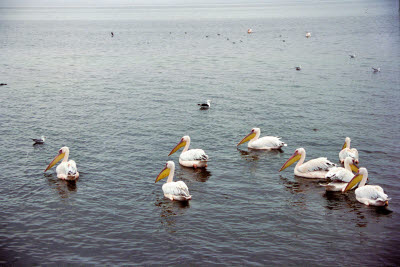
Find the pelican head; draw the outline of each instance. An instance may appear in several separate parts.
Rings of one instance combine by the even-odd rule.
[[[44,172],[45,172],[51,168],[58,162],[62,159],[67,155],[69,154],[69,148],[67,147],[63,147],[58,151],[58,155],[55,156],[55,157],[47,167]]]
[[[181,148],[186,146],[187,142],[190,142],[190,137],[188,136],[183,136],[181,139],[181,140],[171,151],[168,156],[172,155],[173,154]]]
[[[350,148],[350,144],[351,140],[349,137],[346,137],[345,140],[345,142],[342,148],[342,150],[346,148]]]
[[[240,141],[237,145],[238,146],[253,139],[257,136],[257,133],[259,136],[260,132],[260,128],[253,128],[249,134]]]
[[[175,165],[173,161],[168,161],[165,166],[163,170],[160,172],[155,181],[155,183],[156,183],[161,180],[165,178],[166,177],[168,177],[172,169],[173,171],[175,167]]]
[[[368,173],[366,168],[362,167],[361,167],[352,179],[347,185],[346,187],[342,189],[342,192],[345,192],[353,188],[354,186],[362,181],[364,177],[367,177],[368,179]]]
[[[357,165],[359,162],[357,159],[354,159],[350,157],[346,157],[344,161],[345,167],[347,163],[350,167],[352,172],[358,172],[359,168]]]
[[[300,148],[296,149],[293,155],[284,163],[279,171],[279,172],[285,169],[291,165],[295,162],[297,162],[305,152],[304,148]]]

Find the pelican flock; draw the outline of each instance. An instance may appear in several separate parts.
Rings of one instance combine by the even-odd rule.
[[[188,136],[183,136],[180,141],[171,151],[168,156],[169,156],[173,154],[181,148],[184,147],[184,148],[179,157],[179,162],[182,166],[189,167],[198,168],[207,167],[208,160],[209,158],[204,151],[205,150],[199,149],[190,149],[189,151],[190,141],[190,137]]]
[[[365,185],[368,177],[368,173],[366,168],[361,167],[354,177],[342,191],[345,192],[353,188],[359,183],[358,187],[355,191],[355,195],[357,200],[362,203],[368,206],[370,205],[375,206],[387,206],[390,199],[388,198],[387,194],[385,194],[383,189],[379,186],[375,185]]]
[[[280,137],[271,136],[267,136],[260,138],[260,132],[261,134],[260,128],[253,128],[249,134],[240,141],[237,145],[238,146],[244,143],[249,142],[248,144],[248,148],[255,149],[261,149],[265,150],[280,149],[285,146],[287,146],[287,144],[286,144],[280,140]]]
[[[59,161],[62,159],[62,162],[58,165],[56,169],[57,177],[61,179],[68,180],[75,180],[79,177],[79,173],[77,169],[75,161],[71,160],[68,161],[69,153],[69,148],[67,147],[62,147],[59,151],[57,155],[51,162],[47,167],[44,172],[45,172],[51,168]]]
[[[187,186],[183,181],[179,181],[175,182],[173,180],[174,175],[175,165],[173,161],[168,161],[166,164],[165,168],[160,172],[155,181],[155,183],[167,177],[168,177],[167,181],[162,187],[163,192],[165,197],[171,200],[186,201],[191,199],[191,194],[190,196],[189,190]]]

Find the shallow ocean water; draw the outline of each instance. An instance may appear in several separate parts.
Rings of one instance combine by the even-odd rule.
[[[0,8],[0,81],[9,85],[0,87],[0,118],[2,182],[1,190],[0,261],[7,264],[161,264],[305,265],[395,265],[400,259],[397,252],[400,244],[399,120],[400,40],[398,5],[396,1],[364,1],[315,3],[310,1],[305,6],[290,2],[243,5],[147,6],[123,8]],[[354,192],[327,194],[318,181],[294,177],[292,166],[279,174],[279,169],[298,147],[306,148],[308,159],[324,156],[336,163],[346,135],[352,138],[352,145],[360,151],[360,165],[368,168],[371,184],[381,185],[392,200],[386,209],[365,206],[355,201]],[[163,197],[161,187],[164,181],[154,184],[155,178],[168,159],[176,162],[175,180],[184,180],[194,198],[188,203],[171,202]],[[207,170],[185,168],[178,165],[179,153],[167,156],[183,135],[191,135],[191,148],[203,148],[211,158]],[[43,171],[62,146],[70,147],[70,158],[77,162],[81,177],[75,184],[57,179],[54,168],[43,175]],[[289,145],[282,152],[249,151],[245,145],[235,146],[254,127],[261,127],[261,135],[278,135]],[[49,137],[44,145],[32,146],[31,139],[43,135]],[[212,107],[205,111],[199,110],[196,103],[212,99]],[[372,73],[372,66],[381,68],[381,73]],[[304,38],[307,31],[312,33],[311,39]],[[293,68],[302,65],[301,72]]]

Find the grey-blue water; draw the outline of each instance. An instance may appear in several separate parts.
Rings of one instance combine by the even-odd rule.
[[[210,264],[243,265],[396,265],[400,260],[400,173],[399,169],[400,151],[400,92],[400,27],[397,1],[283,2],[274,1],[262,4],[147,6],[120,8],[0,8],[0,82],[9,84],[0,88],[1,181],[0,194],[0,263],[23,265],[71,264],[206,265]],[[360,164],[369,170],[371,184],[381,185],[392,200],[386,210],[365,206],[355,200],[354,192],[326,194],[319,181],[294,177],[292,166],[279,174],[279,169],[298,146],[306,149],[308,159],[324,156],[336,163],[346,135],[352,138],[352,145],[360,152]],[[165,180],[155,184],[154,180],[168,159],[177,163],[175,180],[184,180],[194,198],[187,204],[165,200],[161,188]],[[186,169],[178,165],[179,153],[167,156],[183,135],[191,135],[191,148],[203,148],[211,158],[207,170]],[[244,145],[237,149],[236,144],[254,127],[260,127],[263,135],[278,135],[289,145],[282,152],[252,152]],[[76,160],[81,176],[75,184],[56,179],[55,167],[44,174],[44,170],[62,145],[70,148],[70,158]],[[212,99],[212,109],[200,112],[196,103]],[[45,145],[32,146],[31,138],[48,137]],[[381,67],[381,72],[373,73],[371,67]],[[312,33],[311,39],[304,38],[307,31]],[[301,72],[293,68],[302,65]]]

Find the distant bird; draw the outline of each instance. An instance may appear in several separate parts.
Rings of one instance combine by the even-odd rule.
[[[380,68],[376,68],[372,67],[373,71],[373,72],[377,73],[375,72],[380,72]]]
[[[209,109],[210,108],[210,104],[211,100],[207,100],[206,103],[198,104],[196,105],[200,106],[200,109]]]
[[[184,33],[187,34],[187,32]]]
[[[311,33],[309,32],[307,32],[305,36],[307,38],[311,37]]]
[[[250,27],[247,31],[248,35],[249,34],[253,32],[251,28]]]
[[[220,36],[220,33],[216,34],[219,36]]]
[[[8,84],[5,83],[0,83],[0,86],[4,86]]]
[[[282,42],[285,42],[285,40],[282,40]]]
[[[228,40],[229,40],[229,38],[225,39]]]
[[[208,38],[210,36],[207,35],[204,37]]]
[[[298,66],[294,68],[297,70],[298,71],[302,70],[301,69],[301,65]]]
[[[350,56],[349,54],[350,58],[355,58],[357,56],[354,54],[350,54]]]
[[[41,138],[39,139],[31,139],[34,141],[34,145],[39,144],[44,144],[46,136],[45,138],[45,136],[41,136]]]
[[[111,33],[111,37],[114,37],[114,33],[112,31]]]
[[[174,175],[175,165],[173,161],[168,161],[165,167],[159,174],[156,179],[155,183],[156,183],[162,179],[168,177],[167,181],[162,187],[163,192],[165,197],[171,200],[183,201],[187,201],[191,199],[191,194],[190,196],[189,190],[187,186],[183,181],[179,181],[175,182],[173,180]]]

